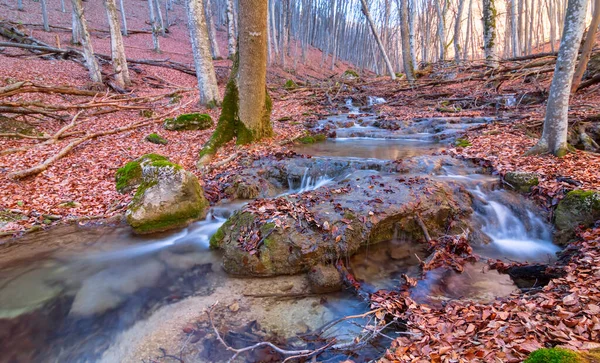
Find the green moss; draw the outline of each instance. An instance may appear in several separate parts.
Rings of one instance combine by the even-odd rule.
[[[123,193],[126,192],[137,185],[141,183],[142,171],[141,163],[145,161],[148,162],[152,162],[169,161],[166,157],[156,154],[146,154],[135,160],[127,163],[126,165],[118,169],[115,175],[116,188],[119,193]]]
[[[297,138],[296,141],[297,141],[303,144],[312,144],[325,141],[327,138],[327,136],[323,134],[316,134],[314,135],[309,135]]]
[[[292,80],[290,79],[286,81],[284,85],[284,89],[288,90],[292,90],[298,88],[298,85]]]
[[[221,243],[225,236],[224,228],[228,227],[230,226],[230,222],[228,221],[220,227],[216,232],[216,233],[211,236],[209,244],[210,244],[210,248],[216,249],[220,247]]]
[[[292,117],[288,116],[284,116],[286,117],[282,117],[276,120],[279,122],[283,122],[292,120]]]
[[[173,163],[167,160],[156,160],[150,163],[151,166],[159,168],[164,167],[171,167],[176,170],[181,170],[182,168],[180,165]]]
[[[175,104],[180,102],[182,98],[182,95],[178,93],[174,93],[170,95],[170,102],[171,104]]]
[[[161,231],[168,229],[176,228],[179,226],[185,226],[190,220],[194,220],[200,218],[204,208],[204,206],[190,206],[190,207],[175,213],[165,215],[159,219],[146,222],[138,225],[132,226],[137,233],[143,234]],[[149,185],[144,190],[148,188],[153,185]],[[140,185],[139,191],[142,187]]]
[[[455,142],[455,146],[460,147],[467,147],[472,146],[472,145],[469,140],[462,138],[457,138]]]
[[[343,77],[352,78],[359,78],[359,75],[355,70],[349,69],[343,73]]]
[[[174,118],[169,118],[165,119],[164,124],[164,128],[171,131],[184,130],[204,130],[212,127],[214,123],[210,115],[206,114],[194,113],[190,113],[188,114],[182,114]]]
[[[588,226],[594,223],[600,216],[600,192],[595,191],[575,190],[568,193],[559,203],[554,214],[555,216],[555,225],[561,230],[571,231],[581,224]]]
[[[154,114],[153,110],[147,109],[143,110],[140,110],[140,116],[147,118],[151,118]]]
[[[146,136],[145,140],[152,143],[161,145],[165,145],[169,142],[166,139],[155,133],[153,133]]]
[[[345,211],[343,216],[344,216],[345,219],[352,220],[356,219],[356,217],[353,213],[349,211]]]
[[[535,351],[531,353],[524,363],[579,363],[583,361],[578,354],[572,351],[566,349],[558,348],[549,348],[551,349],[543,348]]]

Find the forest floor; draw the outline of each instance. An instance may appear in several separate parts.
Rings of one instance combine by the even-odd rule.
[[[472,144],[467,147],[448,147],[446,151],[456,156],[478,160],[501,175],[511,170],[534,171],[540,174],[540,184],[530,194],[549,208],[574,188],[600,190],[600,155],[577,150],[560,159],[549,156],[522,156],[540,135],[552,65],[548,63],[532,68],[524,67],[533,60],[503,63],[500,71],[492,74],[477,66],[448,66],[429,68],[413,88],[404,81],[392,82],[384,78],[364,77],[353,81],[340,76],[351,66],[340,63],[332,70],[322,71],[320,51],[309,51],[307,65],[300,64],[294,72],[277,67],[269,68],[268,82],[274,103],[272,118],[276,137],[251,146],[237,147],[232,142],[218,152],[208,173],[195,168],[198,152],[213,130],[169,132],[162,127],[163,118],[186,112],[207,112],[216,120],[220,111],[197,107],[196,77],[176,70],[146,65],[136,65],[133,74],[134,85],[130,94],[118,95],[108,91],[97,96],[32,92],[19,93],[0,99],[3,105],[54,105],[42,114],[27,116],[27,123],[34,131],[28,135],[42,135],[44,139],[0,137],[0,213],[11,222],[2,224],[0,233],[7,236],[0,244],[10,245],[18,234],[61,223],[97,220],[102,222],[123,214],[132,194],[117,194],[114,183],[115,170],[129,161],[146,153],[162,154],[196,174],[204,185],[208,198],[213,202],[220,200],[217,173],[239,167],[230,155],[250,153],[258,156],[289,151],[283,142],[306,132],[303,123],[332,112],[349,96],[360,105],[369,96],[385,97],[387,103],[374,107],[382,118],[408,120],[418,117],[451,116],[494,116],[502,121],[468,131],[464,137]],[[455,301],[438,310],[415,302],[401,292],[373,296],[373,307],[381,307],[407,321],[410,334],[396,339],[384,359],[404,361],[495,361],[521,361],[529,352],[544,346],[560,345],[586,351],[600,346],[600,266],[600,228],[581,231],[575,250],[561,267],[567,275],[553,280],[541,290],[515,295],[486,304]],[[49,59],[20,50],[5,48],[0,50],[0,89],[21,82],[42,87],[66,86],[70,89],[90,90],[87,73],[81,65],[70,60]],[[128,57],[136,59],[167,59],[191,65],[183,8],[176,8],[171,16],[174,23],[162,44],[163,54],[151,52],[151,36],[146,33],[132,35],[125,40]],[[71,32],[55,28],[50,34],[41,31],[37,12],[18,12],[12,5],[0,4],[0,12],[19,24],[21,31],[55,45],[68,44]],[[600,117],[600,90],[597,84],[578,93],[572,98],[569,116],[572,125]],[[9,174],[41,163],[78,138],[103,131],[115,130],[128,125],[130,129],[86,140],[36,176],[15,180]],[[107,29],[101,2],[86,4],[93,8],[86,13],[92,29]],[[109,38],[105,32],[92,31],[96,52],[109,54]],[[145,8],[132,9],[131,29],[147,29]],[[227,79],[231,61],[215,61],[221,94]],[[51,8],[50,23],[57,26],[70,27],[70,15]],[[71,122],[77,110],[85,110],[62,137],[56,141],[43,135],[53,135]],[[145,136],[156,132],[170,141],[166,146],[145,142]],[[300,87],[286,90],[283,84],[293,78]],[[225,33],[220,31],[221,53],[225,54]],[[14,132],[14,124],[0,124],[5,132]],[[21,151],[5,152],[10,149],[26,147]],[[110,73],[110,65],[104,64],[104,72]],[[24,116],[15,118],[22,125]]]

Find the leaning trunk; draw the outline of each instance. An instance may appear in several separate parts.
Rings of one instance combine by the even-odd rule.
[[[204,9],[202,0],[186,0],[188,20],[188,25],[194,58],[200,98],[200,103],[204,105],[215,105],[219,102],[219,97],[216,77],[212,60]]]
[[[574,75],[571,90],[572,93],[576,92],[580,84],[590,58],[595,41],[596,36],[596,32],[600,23],[600,0],[594,0],[594,11],[591,24],[590,24],[586,39],[581,52],[581,56]]]
[[[371,17],[365,0],[361,0],[363,13],[364,13],[371,28],[373,35],[375,38],[381,53],[383,57],[387,67],[389,73],[392,80],[396,80],[396,76],[392,65],[388,57],[382,42],[376,30],[375,25]]]
[[[115,79],[118,85],[121,87],[129,86],[131,83],[128,68],[120,26],[117,11],[115,0],[105,0],[105,3],[107,14],[111,37],[111,52],[113,68],[115,75]]]
[[[124,36],[128,36],[128,32],[126,16],[124,5],[124,0],[121,0],[119,1],[120,5],[120,9],[122,20],[123,25],[122,28],[122,35]]]
[[[564,156],[568,150],[567,140],[568,122],[568,106],[571,86],[579,48],[585,25],[585,17],[587,5],[587,0],[569,0],[562,37],[553,77],[549,92],[542,136],[536,146],[530,149],[527,154],[537,154],[549,152],[557,156]]]
[[[80,31],[81,40],[86,66],[88,69],[90,77],[94,83],[102,83],[102,79],[100,67],[95,57],[90,35],[88,31],[81,0],[71,0],[73,11],[76,17]]]

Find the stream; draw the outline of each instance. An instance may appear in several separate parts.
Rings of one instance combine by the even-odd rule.
[[[182,230],[150,236],[134,236],[128,226],[61,226],[20,238],[19,245],[52,246],[2,262],[0,274],[0,362],[176,362],[172,355],[186,362],[227,361],[231,355],[222,348],[206,324],[203,311],[218,301],[221,308],[216,314],[228,331],[226,341],[241,348],[266,338],[297,349],[307,345],[297,336],[309,333],[335,319],[368,311],[369,307],[350,291],[322,294],[311,294],[306,276],[284,276],[272,278],[241,278],[229,276],[222,270],[220,252],[209,249],[209,239],[230,216],[244,205],[246,201],[231,201],[212,207],[206,218]],[[474,196],[472,221],[477,230],[472,233],[485,243],[473,245],[475,252],[484,257],[514,261],[549,262],[559,249],[552,243],[552,231],[539,208],[516,193],[503,189],[498,179],[463,161],[434,168],[427,164],[427,156],[440,154],[450,140],[462,130],[487,120],[462,121],[420,120],[421,128],[389,130],[379,127],[376,115],[364,115],[350,102],[345,104],[349,113],[329,117],[316,123],[315,129],[329,132],[329,139],[321,143],[294,146],[294,150],[318,160],[387,162],[425,156],[424,166],[417,168],[416,174],[462,185]],[[411,292],[415,300],[436,306],[452,299],[469,299],[485,302],[519,291],[510,277],[487,269],[484,261],[466,265],[463,273],[442,269],[430,270]],[[429,255],[423,243],[407,238],[398,230],[392,240],[363,248],[349,260],[349,267],[369,290],[397,288],[403,274],[417,278],[420,273],[419,263]],[[300,178],[288,180],[289,190],[282,195],[303,193],[337,183],[346,173],[306,169]],[[390,340],[381,340],[357,352],[332,353],[325,357],[332,362],[341,362],[349,358],[359,362],[377,358],[384,352]],[[361,329],[356,324],[345,322],[326,334],[342,342],[352,340]],[[257,351],[238,361],[278,361]],[[385,102],[374,97],[370,103]]]

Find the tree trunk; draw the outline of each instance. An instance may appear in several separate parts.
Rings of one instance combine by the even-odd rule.
[[[266,84],[267,58],[267,27],[268,1],[239,0],[239,13],[238,52],[234,60],[234,64],[223,102],[223,107],[216,130],[201,151],[199,165],[205,164],[221,145],[236,137],[238,144],[245,144],[254,142],[273,135],[270,119],[271,107],[271,100],[268,94]]]
[[[24,11],[23,4],[23,0],[19,0],[17,1],[18,3],[18,10],[20,11]]]
[[[66,9],[65,0],[60,0],[61,10],[61,12],[66,13]]]
[[[435,0],[436,11],[438,16],[438,23],[437,30],[439,41],[439,60],[444,62],[445,58],[445,24],[444,13],[442,9],[441,1],[445,3],[445,0]]]
[[[80,45],[81,43],[81,27],[80,27],[77,15],[75,11],[72,11],[72,34],[71,43],[74,45]]]
[[[454,42],[455,56],[455,60],[456,64],[460,64],[460,53],[461,53],[459,44],[461,28],[461,21],[464,4],[465,0],[459,0],[454,30]]]
[[[160,0],[153,0],[154,2],[155,17],[155,21],[158,25],[162,36],[166,36],[166,28],[163,19],[161,7],[159,1]]]
[[[386,64],[388,71],[392,80],[396,80],[396,76],[392,65],[388,57],[384,47],[378,34],[376,30],[375,25],[371,17],[365,0],[361,0],[363,13],[364,13],[371,28],[373,34]]]
[[[227,18],[228,40],[228,57],[232,60],[236,52],[236,43],[235,28],[234,13],[233,6],[234,8],[233,0],[227,0]]]
[[[402,48],[402,59],[405,73],[406,77],[409,82],[413,82],[415,79],[414,67],[410,45],[410,36],[408,14],[408,0],[397,0],[399,12],[401,26],[400,27],[400,32]]]
[[[188,19],[188,26],[195,64],[200,100],[200,104],[204,105],[215,106],[219,101],[219,96],[215,72],[212,60],[207,26],[205,18],[204,6],[202,0],[186,0],[186,8]]]
[[[208,28],[212,54],[213,59],[221,58],[220,52],[216,35],[216,30],[213,17],[212,11],[211,0],[206,0],[205,5],[205,13],[206,21]]]
[[[119,2],[121,15],[122,21],[122,32],[123,36],[128,36],[128,32],[126,16],[124,5],[124,0],[120,0]]]
[[[587,34],[586,39],[581,52],[581,57],[574,74],[572,87],[570,92],[575,93],[580,84],[588,64],[595,41],[597,29],[600,24],[600,0],[594,0],[594,11],[591,23]]]
[[[568,150],[567,140],[568,122],[568,106],[571,86],[579,48],[585,25],[585,17],[588,0],[569,0],[565,18],[565,22],[553,78],[550,88],[542,136],[536,145],[526,153],[530,155],[549,152],[559,157],[564,156]]]
[[[77,20],[79,31],[80,29],[81,40],[86,66],[88,69],[90,77],[94,83],[102,83],[101,69],[95,57],[90,35],[87,28],[87,23],[85,19],[84,12],[81,0],[71,0],[73,12],[75,13],[75,19]]]
[[[511,39],[512,57],[514,58],[519,56],[519,44],[517,16],[517,0],[511,0],[510,5],[511,3],[511,16],[510,21]]]
[[[415,20],[416,16],[415,7],[415,0],[408,0],[408,7],[407,12],[408,10],[409,32],[409,46],[411,57],[413,68],[414,69],[418,67],[417,62],[415,47]]]
[[[47,0],[40,0],[41,6],[42,15],[43,19],[43,27],[46,32],[49,32],[50,30],[48,17],[47,6]]]
[[[496,47],[496,22],[497,12],[494,4],[495,0],[483,0],[483,27],[484,49],[485,57],[487,66],[493,68],[498,68],[498,60],[495,47]]]
[[[115,0],[105,0],[105,4],[111,37],[111,52],[113,68],[115,75],[115,79],[118,85],[123,88],[131,84],[128,68],[120,26],[117,11]]]
[[[159,52],[160,52],[160,44],[158,35],[159,27],[156,18],[154,6],[154,0],[148,0],[149,10],[150,21],[152,32],[154,51]]]

